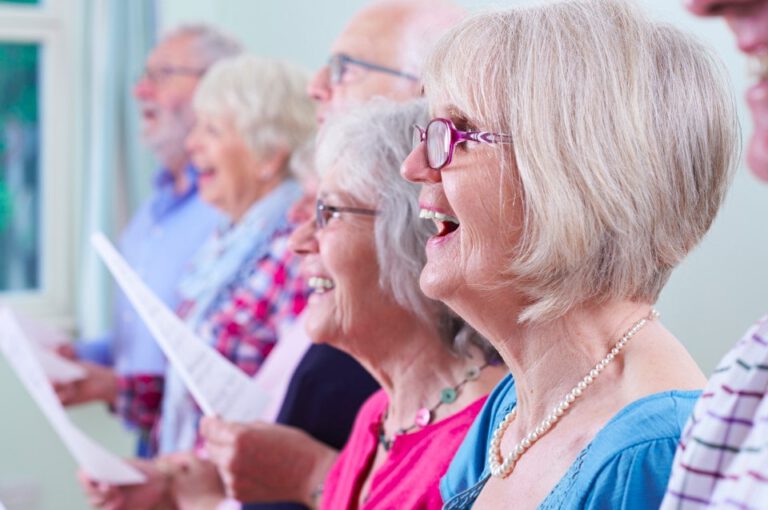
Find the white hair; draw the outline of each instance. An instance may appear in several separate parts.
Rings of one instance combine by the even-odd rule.
[[[219,60],[239,55],[243,52],[243,48],[241,44],[233,38],[209,25],[199,24],[192,25],[183,25],[176,28],[169,32],[163,39],[164,41],[170,39],[183,38],[190,39],[193,52],[199,60],[199,64],[205,69],[207,69]]]
[[[308,73],[292,63],[249,55],[242,55],[220,61],[212,67],[199,84],[194,97],[194,108],[196,112],[217,116],[231,116],[250,148],[258,154],[265,154],[279,147],[292,152],[312,137],[315,126],[315,106],[305,92],[308,81]]]
[[[540,6],[498,11],[475,16],[451,31],[438,45],[426,67],[424,82],[429,102],[451,103],[468,115],[471,123],[483,130],[513,135],[514,145],[499,146],[499,166],[523,206],[523,231],[500,285],[514,285],[529,304],[518,319],[533,321],[554,319],[578,304],[618,299],[655,302],[671,271],[707,232],[724,197],[737,159],[738,127],[730,88],[718,59],[693,38],[670,26],[649,20],[626,2],[610,0],[572,0]]]

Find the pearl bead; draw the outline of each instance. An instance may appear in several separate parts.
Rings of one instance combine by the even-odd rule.
[[[520,441],[505,458],[502,454],[500,448],[501,438],[516,414],[517,408],[512,409],[497,426],[493,433],[489,449],[489,466],[492,476],[499,478],[506,478],[511,474],[518,459],[565,414],[571,405],[606,367],[612,362],[626,344],[649,320],[659,317],[658,312],[653,308],[647,317],[636,322],[615,345],[603,359],[598,362],[595,366],[566,396],[554,409],[550,415],[545,419],[531,432]]]

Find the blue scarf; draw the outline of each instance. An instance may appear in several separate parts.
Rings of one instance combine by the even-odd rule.
[[[238,223],[221,227],[199,251],[179,285],[179,292],[183,301],[192,304],[185,316],[185,322],[194,331],[198,331],[200,326],[220,305],[220,299],[227,295],[227,289],[237,282],[242,271],[250,268],[244,266],[263,257],[270,248],[270,242],[277,231],[287,229],[289,225],[286,215],[288,209],[302,194],[301,188],[294,180],[288,180],[253,205]],[[169,366],[166,376],[159,433],[160,452],[164,454],[184,450],[191,450],[194,446],[199,417],[192,398],[177,372]],[[202,338],[210,345],[216,339]]]
[[[179,285],[178,290],[183,303],[191,303],[191,307],[185,315],[185,321],[192,329],[196,329],[207,316],[211,307],[230,284],[235,283],[238,275],[246,261],[259,259],[267,252],[271,240],[276,231],[288,228],[287,210],[301,195],[301,188],[295,181],[289,180],[284,182],[266,196],[254,204],[236,224],[223,225],[214,234],[199,250]]]

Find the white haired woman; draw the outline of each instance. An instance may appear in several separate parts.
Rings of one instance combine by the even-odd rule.
[[[302,271],[314,289],[304,314],[307,331],[314,342],[331,344],[353,355],[383,387],[362,406],[346,446],[340,454],[294,428],[265,424],[241,425],[205,418],[202,427],[211,461],[215,462],[230,493],[245,501],[293,501],[328,509],[369,508],[437,509],[442,506],[437,483],[491,388],[504,374],[504,368],[490,363],[498,357],[483,339],[444,305],[426,298],[418,288],[418,275],[424,263],[423,244],[432,232],[430,224],[418,223],[418,187],[399,179],[399,165],[410,149],[410,126],[425,116],[424,102],[398,106],[385,102],[376,102],[329,121],[322,131],[317,145],[317,167],[321,177],[317,205],[317,218],[302,225],[291,237],[295,250],[304,256]],[[204,484],[181,475],[177,485],[198,488]],[[199,495],[180,504],[181,508],[200,499]],[[244,493],[243,487],[256,487],[258,492]]]
[[[462,23],[444,38],[428,62],[424,86],[435,119],[415,131],[417,145],[403,165],[403,176],[421,184],[421,214],[436,223],[439,232],[426,243],[427,263],[421,275],[421,287],[427,295],[443,301],[489,339],[499,351],[512,375],[495,388],[440,485],[447,508],[657,508],[663,495],[679,435],[705,379],[692,358],[660,321],[652,307],[672,270],[697,243],[710,226],[728,187],[736,152],[736,125],[732,98],[713,57],[697,43],[671,27],[652,22],[625,3],[608,0],[577,0],[484,14]]]
[[[180,283],[181,304],[177,312],[191,328],[248,375],[254,375],[277,342],[278,328],[283,321],[291,320],[304,308],[308,288],[298,276],[298,265],[287,245],[292,226],[287,217],[288,208],[301,196],[301,188],[292,177],[289,165],[291,154],[314,134],[314,106],[305,93],[307,73],[288,63],[245,55],[217,63],[202,80],[195,94],[194,105],[197,122],[186,142],[199,175],[199,192],[202,199],[223,212],[227,220],[200,250]],[[193,450],[197,441],[197,426],[201,414],[177,373],[170,369],[167,377],[159,426],[159,444],[161,454]],[[167,462],[161,457],[156,463],[138,463],[149,475],[149,483],[138,487],[101,487],[84,478],[83,483],[94,505],[105,508],[150,508],[170,495]]]

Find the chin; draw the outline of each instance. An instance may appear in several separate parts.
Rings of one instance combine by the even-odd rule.
[[[419,281],[420,288],[424,295],[431,299],[441,301],[445,303],[455,294],[455,291],[458,286],[448,278],[444,271],[434,270],[427,264],[422,271]]]

